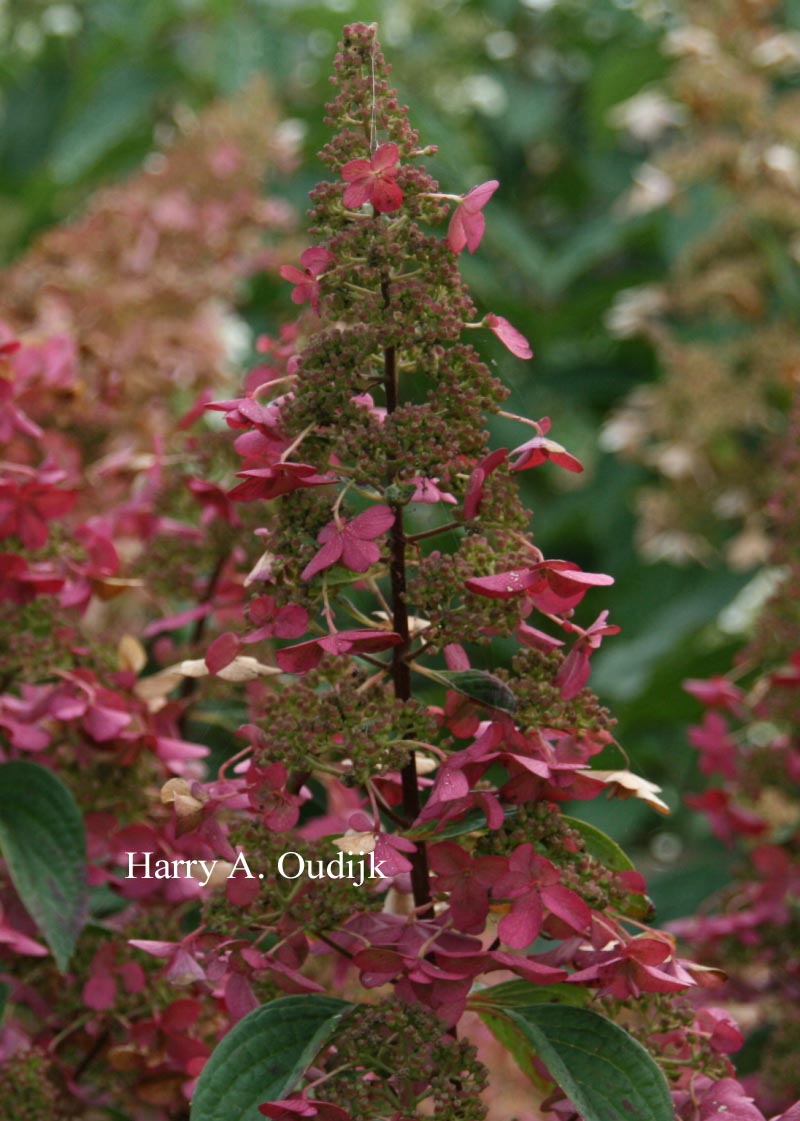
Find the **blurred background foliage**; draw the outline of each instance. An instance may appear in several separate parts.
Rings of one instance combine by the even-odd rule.
[[[479,307],[505,315],[531,339],[537,356],[531,365],[516,363],[490,338],[484,350],[513,388],[509,410],[533,417],[552,416],[554,436],[587,465],[581,477],[547,468],[525,475],[537,539],[546,555],[573,559],[589,570],[613,572],[617,584],[600,604],[623,629],[596,657],[593,683],[619,719],[618,737],[634,768],[662,785],[675,812],[665,825],[641,802],[601,805],[592,820],[645,857],[662,920],[688,912],[725,877],[725,853],[700,819],[681,809],[681,792],[702,786],[685,730],[699,706],[681,690],[681,680],[724,671],[745,627],[757,559],[734,568],[724,549],[724,524],[702,556],[669,554],[647,561],[636,549],[637,501],[658,472],[646,457],[619,458],[619,440],[598,438],[637,391],[662,385],[668,368],[652,336],[620,324],[631,304],[623,293],[675,279],[676,262],[712,225],[727,170],[711,163],[693,177],[689,208],[657,160],[676,141],[700,144],[708,116],[673,87],[677,66],[701,65],[689,50],[665,52],[665,37],[705,22],[712,37],[743,13],[758,24],[758,42],[800,26],[800,0],[707,0],[699,13],[674,0],[332,0],[86,0],[82,3],[0,0],[0,263],[17,261],[44,230],[79,214],[96,188],[131,174],[210,103],[233,95],[257,75],[267,78],[285,137],[301,145],[299,166],[272,176],[270,187],[303,214],[306,194],[320,172],[313,155],[326,137],[322,110],[332,58],[343,22],[375,20],[403,102],[409,103],[423,142],[440,146],[430,165],[446,191],[457,192],[494,176],[502,183],[487,212],[487,234],[476,257],[462,262]],[[249,280],[240,311],[252,333],[274,331],[291,313],[288,287],[266,275]],[[755,236],[756,250],[770,254],[785,291],[797,291],[796,267],[772,229]],[[526,429],[508,420],[493,422],[494,443],[513,447],[527,439]],[[797,85],[796,69],[784,67],[776,78],[785,92]],[[748,127],[732,113],[727,135]]]

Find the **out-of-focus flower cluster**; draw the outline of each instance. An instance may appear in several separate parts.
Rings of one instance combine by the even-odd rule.
[[[187,989],[199,978],[189,944],[182,947],[181,915],[200,895],[197,880],[125,880],[125,851],[136,850],[167,859],[199,859],[213,850],[234,855],[209,812],[242,799],[242,782],[196,785],[206,774],[210,670],[202,660],[204,631],[243,605],[245,581],[263,550],[218,483],[234,466],[229,439],[201,422],[211,392],[225,393],[233,366],[228,335],[239,287],[254,269],[273,268],[295,252],[292,215],[283,202],[264,196],[264,177],[292,163],[265,91],[258,89],[197,119],[171,150],[153,156],[149,169],[98,196],[82,219],[49,232],[1,279],[0,315],[0,761],[28,760],[50,770],[71,790],[85,818],[93,919],[62,978],[3,866],[0,876],[0,973],[10,988],[0,1039],[0,1093],[8,1116],[60,1118],[89,1115],[95,1103],[115,1104],[134,1119],[175,1116],[222,1026],[215,1003]],[[156,979],[157,962],[127,940],[176,938],[163,985]],[[258,690],[264,667],[244,657],[231,673],[244,714],[247,688]],[[207,819],[189,836],[172,826],[173,805]],[[264,363],[282,363],[287,343],[264,341]]]
[[[282,128],[264,86],[257,81],[236,97],[196,116],[178,113],[176,141],[166,150],[152,154],[144,168],[125,181],[97,193],[77,220],[49,229],[4,276],[0,297],[0,319],[28,343],[27,366],[35,365],[34,341],[42,348],[41,411],[58,407],[61,428],[75,422],[105,431],[119,429],[122,416],[127,434],[139,431],[148,439],[173,420],[175,392],[187,403],[205,387],[219,388],[248,345],[244,325],[233,312],[243,282],[252,272],[275,268],[295,252],[287,237],[296,227],[296,216],[283,200],[263,194],[267,170],[289,172],[297,161],[290,131]],[[48,383],[69,368],[81,370],[69,389],[54,384],[47,397]]]
[[[703,793],[687,798],[690,805],[705,813],[715,833],[740,856],[732,883],[710,900],[700,915],[681,921],[675,928],[706,959],[730,973],[728,996],[743,1022],[760,1040],[758,1073],[749,1083],[765,1113],[786,1107],[800,1092],[796,1059],[800,1045],[800,973],[796,954],[800,889],[800,750],[797,732],[800,721],[800,411],[797,400],[784,447],[774,449],[781,472],[781,487],[767,507],[774,542],[772,556],[780,583],[760,612],[753,635],[728,676],[686,682],[687,690],[704,705],[703,722],[691,729],[690,740],[699,753],[701,771],[712,778]]]
[[[732,567],[747,568],[763,562],[768,548],[762,507],[775,485],[765,449],[785,424],[790,399],[800,371],[800,340],[797,333],[800,197],[800,95],[791,79],[800,71],[800,45],[796,34],[782,31],[778,4],[733,0],[711,5],[700,1],[684,5],[684,23],[670,31],[663,48],[673,60],[661,92],[653,90],[617,108],[612,121],[640,141],[661,138],[622,207],[631,215],[669,206],[664,238],[671,269],[666,282],[623,292],[608,315],[608,327],[618,337],[642,336],[653,345],[662,370],[656,383],[637,388],[608,423],[602,436],[606,447],[647,465],[658,477],[639,497],[639,543],[646,557],[682,562],[707,558],[721,550]]]

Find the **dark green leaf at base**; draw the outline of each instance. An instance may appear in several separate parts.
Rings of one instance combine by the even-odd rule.
[[[71,793],[53,773],[41,766],[25,761],[10,761],[0,765],[0,847],[14,885],[23,903],[47,942],[61,971],[65,970],[86,918],[88,892],[87,887],[85,834],[82,816]]]
[[[255,1009],[235,1025],[213,1052],[198,1081],[191,1107],[191,1121],[263,1121],[257,1107],[264,1102],[283,1099],[295,1086],[316,1055],[328,1041],[342,1019],[355,1005],[329,997],[303,994],[281,998]]]

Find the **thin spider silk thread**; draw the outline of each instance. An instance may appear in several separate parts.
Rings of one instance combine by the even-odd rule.
[[[373,155],[377,147],[377,108],[376,89],[375,66],[375,57],[376,41],[373,37],[370,54],[371,84],[371,106],[370,129],[370,151]],[[377,25],[373,25],[373,29],[377,30]]]

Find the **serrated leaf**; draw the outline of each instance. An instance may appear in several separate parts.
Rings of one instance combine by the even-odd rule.
[[[509,713],[515,713],[517,706],[517,701],[512,691],[504,681],[489,672],[475,669],[463,670],[432,670],[425,666],[425,675],[454,691],[482,705]]]
[[[50,947],[59,969],[64,972],[87,915],[86,845],[83,819],[71,793],[53,773],[41,766],[25,761],[11,761],[0,764],[0,850],[5,858],[12,881],[23,903]]]
[[[255,1009],[236,1024],[215,1049],[200,1075],[191,1104],[190,1121],[263,1121],[257,1107],[266,1101],[283,1099],[295,1086],[316,1055],[328,1041],[343,1018],[355,1005],[348,1002],[323,996],[304,994],[277,999]]]
[[[551,1075],[586,1121],[674,1121],[674,1108],[665,1076],[649,1053],[623,1029],[603,1016],[589,1009],[553,1004],[543,1004],[523,1009],[507,1009],[502,1014],[525,1038],[547,1067]]]
[[[541,985],[522,979],[517,979],[477,990],[469,995],[469,1008],[482,1014],[484,1009],[526,1008],[538,1004],[553,1003],[582,1006],[590,999],[591,993],[581,986],[564,983]]]

